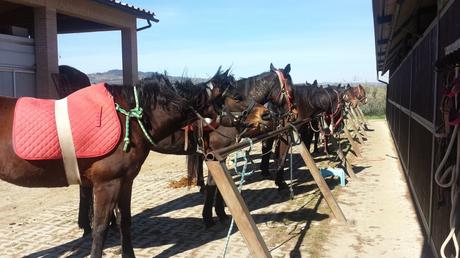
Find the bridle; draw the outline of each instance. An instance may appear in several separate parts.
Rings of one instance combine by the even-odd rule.
[[[293,105],[293,99],[289,91],[288,86],[287,80],[282,71],[278,70],[275,71],[280,83],[280,91],[277,97],[278,101],[277,101],[280,106],[282,105],[284,99],[286,102],[288,106],[288,112],[291,112]]]

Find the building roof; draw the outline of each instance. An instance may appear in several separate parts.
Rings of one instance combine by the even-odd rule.
[[[145,19],[149,21],[158,22],[160,21],[153,16],[155,16],[154,12],[141,8],[137,7],[133,5],[116,0],[92,0],[95,2],[109,6],[131,14],[136,16],[138,18]]]
[[[375,33],[376,59],[377,71],[386,72],[398,66],[401,61],[407,54],[417,41],[420,38],[436,16],[437,10],[437,0],[373,0],[374,31]]]

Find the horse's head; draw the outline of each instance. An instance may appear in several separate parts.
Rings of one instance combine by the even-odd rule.
[[[367,103],[367,99],[365,90],[363,86],[361,85],[354,87],[350,86],[350,84],[348,84],[344,92],[344,100],[349,103],[352,107],[356,108],[361,102],[361,104],[365,104]]]
[[[273,64],[270,64],[270,73],[268,77],[268,82],[272,85],[270,90],[269,101],[276,105],[283,112],[292,112],[295,108],[294,103],[293,84],[292,79],[290,75],[291,67],[289,63],[284,69],[278,69],[273,66]]]
[[[222,73],[220,67],[217,72],[206,84],[209,90],[210,100],[214,104],[209,106],[207,112],[207,116],[218,121],[222,126],[233,126],[256,127],[260,125],[269,125],[269,111],[263,106],[255,102],[254,99],[241,93],[236,87],[235,78],[229,74],[229,69],[223,72]]]
[[[357,98],[360,102],[362,104],[367,104],[368,98],[367,100],[365,88],[360,84],[356,87],[358,88],[357,91],[358,91],[357,94]]]

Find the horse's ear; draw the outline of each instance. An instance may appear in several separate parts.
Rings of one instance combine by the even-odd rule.
[[[221,74],[222,66],[219,66],[217,71],[215,75],[212,77],[215,78]]]
[[[229,68],[222,74],[227,77],[229,73],[231,68]]]
[[[350,84],[347,84],[346,88],[350,88],[351,87]]]
[[[270,70],[271,72],[275,72],[276,70],[276,68],[272,65],[274,64],[270,63]]]
[[[290,63],[289,65],[288,63],[284,69],[284,72],[286,75],[290,73],[291,69]]]
[[[315,79],[312,85],[316,87],[318,86],[318,83],[316,79]]]
[[[337,86],[339,89],[341,87],[341,83],[340,82]]]

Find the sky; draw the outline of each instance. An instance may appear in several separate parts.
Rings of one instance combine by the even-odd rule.
[[[123,0],[129,3],[155,12],[156,16],[160,21],[147,30],[138,32],[138,53],[139,71],[166,71],[171,75],[206,78],[212,76],[220,66],[231,69],[236,78],[253,76],[269,70],[270,62],[280,69],[291,63],[291,75],[295,83],[317,80],[321,82],[376,82],[373,22],[371,1],[367,0],[285,0],[281,1],[263,0],[173,0]],[[67,34],[58,36],[59,63],[73,66],[87,73],[102,72],[112,69],[121,69],[121,33],[118,31],[106,32]],[[144,20],[138,20],[138,28],[147,24]]]

